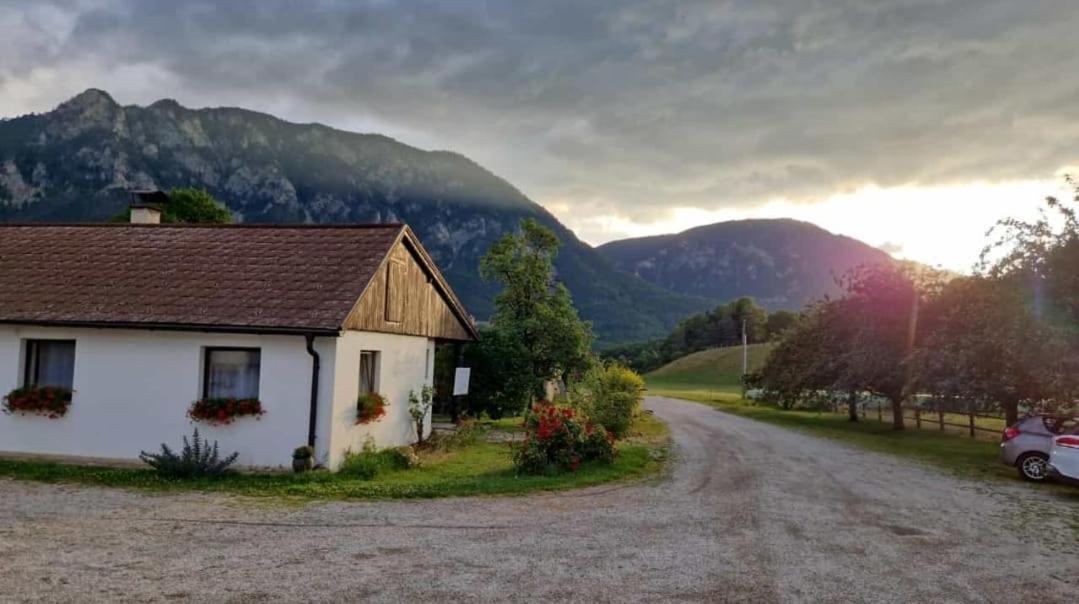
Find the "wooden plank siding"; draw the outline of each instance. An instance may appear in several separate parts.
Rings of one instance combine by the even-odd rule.
[[[473,336],[439,288],[438,277],[427,270],[420,255],[412,249],[410,240],[405,236],[393,247],[344,324],[344,329],[421,336],[438,339],[460,341],[472,340]]]

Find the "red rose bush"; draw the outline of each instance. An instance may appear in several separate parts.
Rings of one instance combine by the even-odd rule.
[[[545,401],[541,401],[532,407],[524,422],[525,434],[523,441],[513,446],[513,462],[519,474],[549,474],[567,471],[576,471],[584,462],[612,463],[617,453],[614,444],[614,436],[601,426],[593,424],[577,414],[573,408],[556,406]]]

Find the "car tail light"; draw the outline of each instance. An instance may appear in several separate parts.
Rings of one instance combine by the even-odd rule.
[[[1071,448],[1075,448],[1079,449],[1079,436],[1063,436],[1055,438],[1056,445],[1063,447]]]
[[[1002,438],[1002,442],[1008,441],[1020,435],[1020,430],[1013,426],[1008,426],[1003,432]]]

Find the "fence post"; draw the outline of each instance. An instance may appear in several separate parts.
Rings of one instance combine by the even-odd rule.
[[[976,434],[975,427],[975,418],[974,405],[972,400],[969,404],[969,429],[970,437],[974,438]]]
[[[942,405],[942,401],[938,399],[937,404],[938,417],[939,425],[939,431],[945,431],[944,413]]]
[[[916,428],[921,429],[921,418],[920,407],[916,402],[914,407],[915,417]]]
[[[882,422],[883,421],[882,416],[882,407],[880,402],[878,401],[877,409],[878,411],[878,421]]]

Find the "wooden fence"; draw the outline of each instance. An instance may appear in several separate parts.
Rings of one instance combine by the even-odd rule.
[[[963,412],[945,408],[945,404],[938,401],[911,406],[903,406],[903,414],[906,425],[913,422],[914,427],[920,429],[936,429],[943,432],[950,428],[967,433],[971,438],[998,438],[1006,424],[1003,415],[980,413],[971,408]],[[889,403],[878,401],[859,404],[862,419],[875,418],[881,422],[892,423],[892,409]]]

